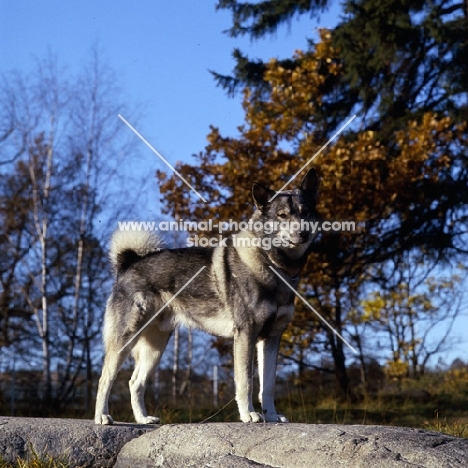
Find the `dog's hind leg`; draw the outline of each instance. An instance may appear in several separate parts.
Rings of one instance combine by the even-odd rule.
[[[102,424],[106,425],[113,424],[113,420],[109,413],[108,402],[109,397],[112,386],[118,372],[130,353],[131,348],[125,348],[119,354],[119,340],[115,341],[109,341],[106,347],[105,357],[101,377],[99,381],[96,403],[95,415],[94,420],[96,424]]]
[[[146,328],[138,339],[132,353],[135,359],[135,369],[129,383],[131,395],[131,402],[136,422],[142,424],[155,424],[159,423],[159,418],[152,416],[148,416],[145,408],[144,397],[147,381],[150,375],[158,364],[165,349],[168,341],[171,335],[172,331],[162,331],[156,326]]]
[[[287,418],[283,415],[277,413],[275,406],[274,399],[276,375],[277,358],[281,339],[281,335],[270,336],[262,340],[257,343],[258,366],[260,386],[259,399],[262,406],[263,418],[268,422],[288,422]]]

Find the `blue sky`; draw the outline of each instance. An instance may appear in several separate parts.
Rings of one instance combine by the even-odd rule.
[[[189,160],[191,155],[204,149],[210,125],[218,126],[225,135],[233,135],[244,119],[239,98],[229,99],[223,89],[217,87],[208,70],[229,74],[235,64],[230,54],[236,46],[253,57],[265,58],[291,56],[294,50],[306,47],[306,37],[316,37],[316,27],[332,26],[339,19],[336,9],[318,19],[304,18],[282,28],[275,37],[252,44],[247,38],[233,39],[222,32],[231,26],[229,12],[215,10],[215,0],[147,0],[132,2],[118,0],[93,2],[53,0],[18,1],[0,0],[0,71],[15,69],[27,71],[34,67],[35,58],[45,57],[49,49],[57,55],[60,64],[73,71],[88,61],[91,48],[98,42],[104,57],[116,71],[131,101],[144,104],[143,117],[138,123],[138,131],[172,164],[179,160]],[[141,146],[143,158],[138,158],[138,168],[152,177],[156,169],[166,167],[145,147]],[[129,170],[135,170],[135,164],[130,164]],[[129,131],[122,123],[122,131]]]
[[[190,160],[192,154],[203,150],[210,125],[219,127],[223,135],[235,135],[237,126],[244,120],[239,98],[229,99],[221,88],[217,88],[209,70],[228,74],[235,65],[230,54],[236,46],[253,58],[288,57],[297,49],[306,47],[306,37],[316,38],[316,28],[331,27],[339,20],[339,2],[336,0],[330,11],[314,19],[304,17],[281,28],[275,36],[253,43],[246,38],[232,39],[222,32],[231,26],[229,12],[215,10],[215,0],[142,0],[135,2],[117,0],[85,1],[71,0],[0,0],[0,72],[15,69],[26,72],[34,68],[35,58],[42,59],[50,50],[57,55],[59,62],[72,72],[87,63],[92,46],[98,43],[110,66],[115,69],[130,101],[144,104],[142,116],[136,128],[173,165],[179,160]],[[130,155],[127,161],[127,170],[152,181],[153,197],[147,198],[157,204],[158,196],[154,171],[167,168],[144,144],[137,141],[138,155]],[[465,346],[460,346],[455,354],[465,356],[460,350],[466,349],[466,339],[462,338]],[[454,331],[454,336],[460,336],[461,319]],[[122,122],[122,132],[130,131]]]

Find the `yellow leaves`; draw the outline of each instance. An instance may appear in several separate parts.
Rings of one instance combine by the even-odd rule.
[[[322,28],[319,29],[320,41],[316,46],[315,55],[316,53],[317,58],[324,59],[326,60],[329,57],[336,57],[338,51],[331,46],[331,42],[332,36],[329,30]]]
[[[392,361],[387,361],[385,365],[384,371],[388,378],[395,379],[395,380],[400,379],[408,375],[409,371],[409,366],[408,362],[404,362],[399,358]]]
[[[270,59],[263,78],[271,91],[262,96],[246,87],[243,91],[244,125],[240,126],[236,137],[225,137],[213,126],[207,138],[208,143],[203,153],[197,157],[195,166],[182,165],[177,168],[195,186],[217,195],[217,200],[223,200],[230,215],[239,215],[250,206],[250,188],[254,179],[262,177],[264,182],[275,181],[277,189],[325,144],[322,125],[322,91],[330,85],[329,80],[342,73],[339,51],[332,46],[330,31],[323,29],[319,31],[321,41],[310,51],[295,51],[294,61],[286,62]],[[448,117],[427,113],[418,120],[408,122],[407,127],[396,133],[397,149],[391,153],[379,140],[376,132],[356,130],[350,139],[338,138],[317,159],[315,165],[321,175],[321,187],[318,209],[323,219],[367,221],[382,220],[382,225],[394,212],[411,217],[408,207],[427,196],[417,188],[420,182],[429,179],[436,183],[441,172],[453,164],[451,157],[453,145],[468,147],[465,124],[454,125]],[[168,200],[174,215],[189,212],[187,192],[176,190],[181,187],[179,181],[159,176],[164,197]],[[354,245],[366,243],[366,234],[352,233]],[[198,206],[194,212],[206,214],[211,208],[202,209]],[[342,239],[349,238],[350,234],[342,233]]]
[[[452,369],[445,373],[443,379],[444,380],[442,388],[446,393],[453,395],[462,394],[466,394],[468,391],[468,369],[465,365],[463,367]]]
[[[459,284],[461,284],[464,275],[466,271],[466,267],[463,265],[458,265],[455,271],[458,271],[458,273],[453,273],[450,277],[436,278],[430,277],[426,279],[424,283],[428,291],[431,296],[438,297],[442,297],[445,293],[450,292],[456,289]],[[432,307],[427,307],[427,310],[432,310]]]
[[[454,125],[449,117],[439,117],[436,113],[429,112],[424,114],[420,122],[414,121],[408,122],[408,129],[396,133],[396,140],[399,146],[399,156],[392,162],[391,173],[396,179],[406,176],[409,184],[428,177],[437,183],[440,171],[449,167],[452,162],[449,154],[451,145],[457,143],[467,144],[466,137],[462,134],[466,124]]]
[[[360,318],[363,323],[367,322],[376,321],[385,324],[389,324],[397,319],[402,325],[412,315],[423,312],[432,308],[432,304],[424,294],[420,294],[408,295],[408,287],[406,284],[401,284],[396,288],[383,294],[376,292],[372,293],[368,299],[361,301],[361,311]]]
[[[462,367],[462,368],[450,370],[444,374],[444,380],[448,382],[453,382],[458,384],[463,383],[468,384],[468,368],[464,367]]]
[[[450,307],[457,292],[453,289],[461,280],[461,275],[455,274],[447,278],[427,278],[424,282],[416,281],[418,287],[412,288],[409,283],[403,282],[397,284],[391,289],[371,293],[366,299],[362,300],[349,319],[355,324],[369,324],[373,329],[383,332],[388,338],[392,344],[393,356],[386,364],[386,372],[389,377],[398,379],[406,375],[409,368],[414,372],[424,351],[427,332],[434,325],[446,319],[440,312],[441,308]]]
[[[331,33],[327,29],[323,28],[318,31],[320,31],[320,35],[323,42],[327,41],[331,41],[332,35],[331,37]]]
[[[377,213],[382,212],[385,208],[382,202],[388,194],[381,182],[381,172],[386,163],[386,151],[377,140],[375,132],[358,132],[356,141],[346,141],[340,137],[325,153],[320,156],[320,166],[322,181],[320,211],[324,217],[341,219],[350,218],[359,221],[366,221]],[[312,147],[313,138],[300,143],[300,154],[304,157],[311,157],[314,149],[319,150],[318,146]]]
[[[373,299],[367,301],[363,301],[362,306],[363,314],[362,312],[361,318],[362,322],[377,321],[382,321],[382,313],[385,309],[386,304],[384,299],[378,294],[376,294]]]
[[[289,141],[294,139],[298,132],[313,123],[317,106],[321,106],[321,87],[325,82],[329,74],[338,75],[341,69],[337,61],[336,51],[331,47],[331,34],[322,33],[322,39],[326,42],[317,44],[315,51],[311,52],[296,51],[294,58],[296,65],[293,69],[286,69],[277,59],[271,59],[267,65],[267,69],[264,75],[264,80],[270,85],[271,93],[267,101],[260,101],[257,96],[253,96],[249,91],[245,91],[243,106],[246,112],[246,119],[250,126],[265,126],[266,122],[270,129],[277,134],[279,138],[283,138]],[[330,69],[328,73],[320,70],[324,61]],[[325,35],[329,39],[324,39]]]

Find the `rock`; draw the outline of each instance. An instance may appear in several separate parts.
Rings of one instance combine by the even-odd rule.
[[[468,467],[468,440],[428,431],[403,427],[286,424],[211,423],[207,424],[165,425],[126,444],[117,458],[116,468],[136,467],[141,468],[158,467],[177,468],[181,467],[232,468],[264,467],[287,468],[335,468],[340,466],[348,468],[385,468],[389,467],[414,468],[464,468]]]
[[[112,467],[121,448],[129,441],[156,428],[152,426],[118,423],[112,426],[103,426],[95,425],[93,420],[84,420],[27,418],[0,417],[0,455],[4,461],[13,462],[19,457],[26,460],[32,449],[39,455],[46,454],[55,458],[66,457],[72,467]]]
[[[15,461],[17,457],[26,458],[31,448],[39,455],[44,454],[57,458],[65,455],[72,467],[92,467],[143,468],[156,467],[179,468],[250,468],[254,467],[279,468],[338,467],[355,468],[416,468],[468,468],[468,439],[462,439],[435,432],[400,427],[290,424],[253,424],[231,423],[188,424],[156,426],[117,423],[113,426],[99,426],[88,420],[17,418],[0,417],[0,456],[6,461]]]

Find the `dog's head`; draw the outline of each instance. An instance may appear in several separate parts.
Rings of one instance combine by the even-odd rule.
[[[316,209],[319,182],[315,169],[310,169],[303,179],[298,189],[283,191],[278,193],[265,187],[258,183],[254,183],[252,190],[253,199],[257,208],[253,218],[262,222],[264,229],[264,234],[277,238],[281,241],[278,246],[281,250],[295,251],[299,254],[304,253],[312,242],[314,235],[310,224],[319,218]]]

